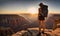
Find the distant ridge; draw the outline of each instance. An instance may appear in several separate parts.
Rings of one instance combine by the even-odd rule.
[[[28,28],[27,24],[30,24],[30,22],[23,17],[15,14],[0,14],[0,26],[6,27],[10,27],[11,28],[16,32],[20,30]],[[23,27],[23,25],[24,25],[24,26]],[[26,26],[26,27],[25,28],[25,26]]]

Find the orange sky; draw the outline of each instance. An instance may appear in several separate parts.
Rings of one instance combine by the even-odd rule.
[[[20,1],[14,1],[10,2],[10,1],[5,2],[7,1],[0,3],[3,5],[0,5],[1,9],[0,7],[0,14],[16,14],[27,13],[34,14],[38,13],[39,4],[41,1],[41,0],[37,1],[33,0],[35,1],[29,0],[31,1],[27,1],[21,0],[23,1],[18,0]],[[59,2],[60,4],[59,0],[55,1],[49,0],[50,1],[47,0],[46,1],[42,1],[45,5],[48,5],[48,8],[49,12],[47,13],[51,14],[52,12],[52,14],[57,13],[55,14],[60,14],[60,7]]]

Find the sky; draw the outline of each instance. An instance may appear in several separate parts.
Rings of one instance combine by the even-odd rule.
[[[43,2],[45,5],[49,5],[48,6],[49,13],[60,13],[60,0],[0,0],[0,14],[14,14],[27,13],[38,13],[39,3]]]

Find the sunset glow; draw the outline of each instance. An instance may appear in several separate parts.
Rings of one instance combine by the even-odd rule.
[[[37,13],[37,9],[35,7],[32,7],[28,8],[27,12],[31,14],[36,14]]]
[[[38,13],[39,4],[41,1],[42,0],[37,1],[33,0],[35,1],[29,0],[31,1],[26,0],[28,1],[22,0],[23,1],[18,0],[20,1],[16,0],[18,1],[13,0],[15,1],[10,0],[12,1],[5,0],[7,1],[2,1],[0,5],[1,9],[0,7],[0,14],[19,14],[23,13],[26,14],[24,13],[34,14]],[[50,13],[55,14],[53,13],[60,14],[60,7],[59,2],[60,4],[59,0],[57,1],[51,0],[47,0],[45,3],[44,1],[42,2],[46,5],[48,5],[48,11],[49,15]],[[47,3],[47,1],[48,1],[48,2]],[[1,6],[1,4],[2,4],[2,5]]]

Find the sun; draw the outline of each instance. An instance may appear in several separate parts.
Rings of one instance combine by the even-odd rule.
[[[37,9],[34,7],[30,7],[29,9],[28,7],[28,11],[27,9],[28,13],[32,14],[36,14],[37,13]]]

